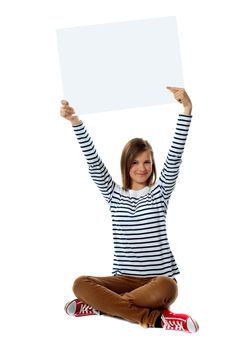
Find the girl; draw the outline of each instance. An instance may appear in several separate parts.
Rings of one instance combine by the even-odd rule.
[[[176,100],[184,106],[184,113],[179,115],[175,135],[166,160],[158,181],[156,179],[156,170],[152,148],[148,142],[140,138],[136,138],[129,141],[124,148],[121,157],[122,187],[115,183],[98,155],[84,124],[75,114],[74,110],[67,102],[63,100],[60,115],[71,122],[80,146],[87,160],[90,175],[100,190],[111,209],[114,246],[114,258],[112,276],[104,277],[82,276],[76,279],[73,286],[73,290],[76,298],[65,305],[65,312],[76,317],[103,313],[107,315],[120,317],[131,322],[137,323],[144,327],[159,327],[169,330],[178,330],[193,333],[199,329],[197,322],[187,315],[173,313],[168,309],[177,297],[177,284],[175,276],[180,273],[173,255],[170,249],[166,231],[166,216],[169,200],[177,179],[182,156],[191,120],[192,103],[184,88],[167,87],[173,94]]]

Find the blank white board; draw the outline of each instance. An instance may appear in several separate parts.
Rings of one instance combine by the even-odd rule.
[[[57,38],[64,96],[76,110],[77,114],[84,114],[93,113],[163,104],[174,101],[173,96],[164,86],[172,86],[183,87],[183,78],[179,46],[176,17],[170,15],[169,17],[157,18],[123,22],[82,26],[70,28],[57,29]]]

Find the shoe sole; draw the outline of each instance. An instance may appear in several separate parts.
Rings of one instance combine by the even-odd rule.
[[[187,326],[188,330],[190,333],[194,333],[198,331],[199,330],[199,326],[197,322],[190,317],[187,320]]]
[[[77,316],[75,315],[77,306],[77,301],[75,300],[73,300],[65,304],[64,309],[66,313],[70,316]]]

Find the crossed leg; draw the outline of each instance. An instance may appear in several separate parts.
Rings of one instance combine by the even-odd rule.
[[[173,279],[166,276],[159,276],[146,278],[142,277],[122,276],[94,277],[92,276],[81,276],[74,281],[73,289],[75,296],[96,309],[110,316],[116,316],[132,322],[138,323],[144,327],[154,327],[156,320],[161,314],[162,309],[167,308],[175,301],[178,291],[176,282]]]

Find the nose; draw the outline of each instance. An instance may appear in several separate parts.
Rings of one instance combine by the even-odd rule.
[[[142,172],[146,171],[146,169],[145,164],[140,164],[139,167],[139,171]]]

